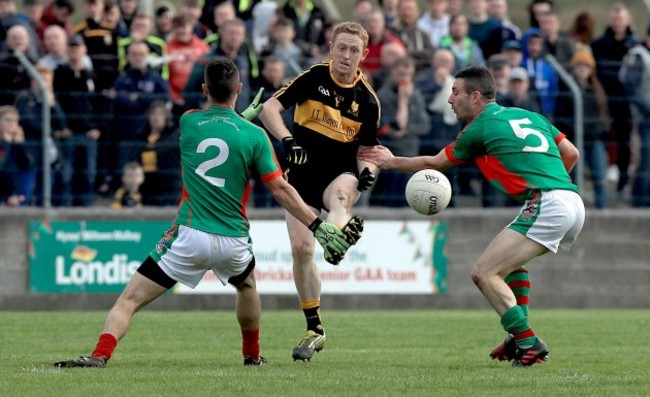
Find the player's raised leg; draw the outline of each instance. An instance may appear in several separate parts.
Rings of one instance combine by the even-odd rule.
[[[357,178],[353,175],[349,173],[344,173],[335,178],[326,189],[323,194],[323,203],[329,210],[327,218],[328,222],[340,226],[345,235],[348,242],[353,246],[360,239],[363,231],[363,220],[361,217],[352,215],[352,208],[359,198],[361,193],[357,190]]]
[[[174,280],[168,277],[151,257],[148,257],[132,276],[127,285],[107,315],[102,332],[95,348],[90,356],[83,356],[76,359],[60,361],[53,365],[60,367],[96,367],[103,368],[111,357],[119,340],[125,336],[130,326],[133,315],[141,309],[164,293],[175,284]]]

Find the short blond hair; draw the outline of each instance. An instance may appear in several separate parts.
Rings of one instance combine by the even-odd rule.
[[[3,106],[0,106],[0,119],[4,118],[6,116],[4,115],[12,114],[15,116],[19,117],[20,115],[16,107],[11,105],[7,105]]]
[[[364,50],[368,46],[369,37],[367,32],[359,23],[353,22],[344,22],[339,24],[334,28],[332,36],[332,42],[335,42],[338,35],[342,33],[347,33],[359,37],[362,41]]]

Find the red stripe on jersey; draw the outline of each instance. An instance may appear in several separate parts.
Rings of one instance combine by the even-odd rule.
[[[566,135],[564,133],[560,133],[559,135],[555,137],[555,143],[557,144],[562,141],[562,140],[566,138]]]
[[[458,164],[462,164],[466,161],[459,159],[453,154],[453,150],[455,146],[455,142],[448,144],[444,149],[448,159],[453,162]]]
[[[246,215],[247,217],[246,210],[247,202],[249,198],[250,195],[251,185],[249,180],[246,184],[245,190],[244,190],[240,208],[245,217]]]
[[[282,170],[279,169],[271,173],[263,175],[260,177],[261,181],[265,183],[278,177],[280,177],[283,175]]]
[[[181,199],[180,199],[178,207],[180,208],[182,204],[186,201],[189,201],[190,199],[189,195],[184,185],[183,184]],[[188,226],[192,225],[191,224],[192,215],[192,211],[190,206],[188,206],[187,223]]]
[[[489,181],[496,180],[498,181],[508,194],[515,196],[527,190],[527,184],[525,179],[518,175],[507,170],[493,155],[488,154],[486,155],[475,158],[475,162],[481,172]]]

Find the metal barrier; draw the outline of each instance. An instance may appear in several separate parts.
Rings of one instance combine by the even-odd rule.
[[[32,79],[37,82],[41,93],[42,109],[42,151],[43,161],[42,168],[43,176],[42,180],[43,186],[43,207],[47,208],[51,207],[51,171],[50,167],[53,159],[50,158],[50,150],[49,150],[51,139],[51,120],[50,107],[45,105],[48,104],[47,92],[47,88],[42,78],[36,69],[23,53],[19,52],[15,52],[16,57]]]

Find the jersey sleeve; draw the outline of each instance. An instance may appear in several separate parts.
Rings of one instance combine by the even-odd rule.
[[[314,78],[312,69],[308,69],[293,79],[286,85],[282,87],[273,95],[282,105],[284,109],[288,109],[297,104],[304,102],[307,98],[307,94],[309,91],[309,80]]]
[[[272,144],[269,138],[263,130],[254,130],[252,136],[254,148],[254,166],[263,183],[282,176],[282,171],[276,158]]]
[[[567,137],[566,136],[566,135],[560,131],[554,126],[549,122],[548,121],[550,131],[554,141],[557,144]]]
[[[364,80],[364,82],[369,91],[369,97],[365,106],[367,106],[367,111],[364,111],[364,120],[363,120],[360,128],[358,141],[360,145],[367,146],[372,146],[379,145],[377,135],[381,117],[381,107],[379,99],[374,91]]]
[[[458,135],[454,143],[453,143],[448,147],[452,150],[447,150],[448,157],[451,155],[450,159],[455,162],[461,162],[470,160],[480,155],[484,154],[484,135],[483,121],[477,120],[470,124],[462,131]]]

